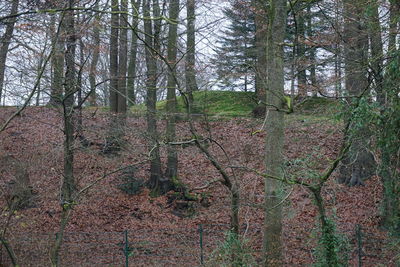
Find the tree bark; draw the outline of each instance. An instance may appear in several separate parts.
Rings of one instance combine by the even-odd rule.
[[[266,67],[267,61],[266,50],[267,32],[268,18],[266,12],[266,8],[264,1],[260,0],[256,0],[256,7],[257,12],[255,16],[255,27],[256,25],[255,41],[257,54],[256,59],[256,65],[255,72],[256,70],[255,81],[255,89],[258,101],[261,102],[265,102],[265,96],[267,88],[267,78]]]
[[[316,66],[316,49],[314,45],[312,45],[308,47],[309,52],[308,57],[309,62],[308,67],[308,68],[310,72],[310,82],[312,89],[312,94],[315,95],[317,94],[317,90],[316,92],[317,87]],[[306,30],[307,38],[313,38],[314,36],[314,32],[312,20],[313,15],[311,9],[311,4],[307,4],[307,25]]]
[[[145,41],[147,46],[145,55],[147,71],[146,83],[147,93],[146,97],[147,121],[147,128],[149,139],[149,143],[151,151],[150,154],[150,177],[148,181],[148,185],[155,193],[159,193],[160,189],[160,182],[162,178],[160,156],[158,144],[157,122],[156,117],[157,83],[157,68],[156,55],[155,51],[159,51],[156,38],[159,38],[155,35],[160,33],[155,29],[153,37],[153,26],[152,19],[150,19],[150,0],[144,0],[143,7],[143,11],[145,19],[144,23]]]
[[[195,46],[196,48],[195,37],[195,7],[196,3],[195,0],[188,0],[186,8],[187,8],[187,44],[185,62],[185,66],[186,88],[186,92],[188,93],[189,101],[192,104],[194,100],[193,96],[193,92],[198,91],[198,88],[196,80],[195,69],[195,55],[196,51]]]
[[[16,17],[13,17],[6,22],[6,27],[5,32],[1,39],[0,56],[0,100],[1,100],[4,83],[4,80],[6,65],[7,56],[9,48],[13,34],[16,21]],[[18,12],[19,0],[13,0],[10,12],[10,15],[15,14]]]
[[[298,95],[303,98],[307,96],[307,81],[306,68],[307,70],[306,61],[306,57],[305,50],[306,52],[306,47],[304,43],[305,35],[305,27],[306,29],[305,21],[305,17],[302,10],[297,15],[297,32],[298,30],[297,38],[299,39],[297,42],[297,69],[298,91]]]
[[[118,113],[118,71],[118,51],[119,46],[118,42],[119,38],[119,9],[118,5],[119,1],[117,0],[111,0],[111,24],[110,47],[110,86],[109,90],[110,108],[110,112]]]
[[[119,25],[120,29],[119,40],[119,53],[118,58],[119,64],[118,73],[119,77],[118,82],[118,103],[117,112],[123,117],[127,110],[127,77],[126,79],[127,71],[128,44],[127,28],[128,26],[128,0],[120,0],[121,5],[120,9],[121,13],[119,17]]]
[[[398,0],[390,0],[390,7],[389,12],[390,10],[389,17],[389,34],[388,51],[390,52],[394,52],[397,50],[396,45],[396,38],[398,30],[400,7],[400,1]]]
[[[64,51],[65,47],[64,26],[64,13],[60,13],[59,18],[58,28],[53,27],[56,23],[56,19],[55,14],[51,15],[51,26],[52,40],[52,44],[54,51],[53,55],[51,59],[52,73],[51,86],[50,99],[48,104],[54,106],[58,106],[62,104],[63,91],[64,73]]]
[[[100,52],[100,18],[99,14],[96,14],[94,23],[93,28],[92,39],[93,37],[93,54],[89,72],[90,94],[89,100],[89,104],[92,106],[97,106],[97,100],[96,83],[96,79],[97,65],[99,60]],[[96,4],[94,8],[98,10],[98,5]]]
[[[137,31],[138,23],[139,9],[141,5],[141,0],[136,1],[132,0],[131,3],[133,11],[133,15],[131,25],[132,25],[131,32],[131,38],[130,55],[128,68],[127,91],[128,101],[128,105],[130,106],[134,105],[136,101],[135,82],[136,78],[137,54],[138,44]]]
[[[267,105],[272,105],[275,107],[267,106],[267,110],[266,127],[267,131],[265,149],[266,153],[265,162],[267,174],[277,177],[282,177],[283,154],[284,132],[284,113],[274,107],[284,108],[283,98],[284,92],[284,66],[283,49],[282,45],[285,37],[286,23],[286,0],[272,0],[268,15],[269,21],[268,25],[267,44],[267,84],[266,101]],[[264,238],[263,242],[264,262],[265,266],[282,266],[282,243],[281,239],[282,221],[282,208],[280,204],[281,196],[279,195],[280,185],[278,181],[271,179],[265,179],[265,207]]]
[[[367,54],[368,48],[368,38],[367,29],[364,25],[365,21],[364,17],[366,4],[364,0],[353,1],[344,0],[344,41],[345,75],[345,84],[347,92],[349,96],[349,109],[351,109],[354,103],[358,101],[361,96],[368,88],[367,70],[368,70]],[[351,137],[347,136],[344,138],[351,138],[351,144],[348,155],[343,159],[339,177],[339,182],[351,185],[361,185],[365,179],[369,178],[373,173],[375,169],[375,163],[373,155],[366,149],[367,145],[367,141],[370,137],[367,127],[362,130],[358,130],[357,134],[353,133]],[[349,126],[355,130],[354,125]]]
[[[394,121],[397,119],[392,117],[396,112],[396,99],[398,106],[399,79],[397,74],[399,58],[398,51],[396,47],[397,29],[399,14],[400,1],[391,1],[390,12],[389,39],[387,58],[387,66],[384,77],[383,70],[383,49],[381,35],[381,28],[379,22],[379,5],[375,0],[371,7],[371,17],[369,21],[369,31],[371,47],[372,66],[376,84],[377,98],[380,107],[381,125],[382,130],[379,133],[379,141],[377,142],[381,157],[378,173],[381,179],[383,186],[383,203],[382,222],[385,227],[394,233],[399,233],[400,229],[400,198],[399,193],[400,183],[398,177],[399,163],[394,160],[399,144],[399,140],[393,137],[398,135],[398,127]]]
[[[167,59],[169,66],[167,85],[167,130],[166,134],[167,138],[167,142],[171,142],[175,141],[176,135],[175,125],[176,123],[176,83],[177,45],[177,31],[178,27],[179,5],[179,0],[171,0],[169,8],[169,29],[168,36]],[[178,157],[176,147],[172,145],[168,145],[168,154],[166,174],[165,177],[171,180],[177,178],[178,166]]]
[[[76,185],[73,172],[74,166],[74,147],[73,149],[75,125],[74,124],[74,95],[77,89],[76,84],[75,56],[76,48],[75,22],[74,15],[74,11],[70,10],[65,12],[66,26],[66,46],[65,57],[66,67],[64,88],[65,94],[63,98],[64,120],[64,173],[61,196],[62,196],[61,203],[63,208],[64,208],[73,204],[73,195],[76,189]],[[74,4],[74,0],[69,0],[69,7],[72,8]]]

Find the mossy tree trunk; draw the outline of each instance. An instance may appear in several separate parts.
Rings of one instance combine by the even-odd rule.
[[[368,45],[368,36],[364,18],[366,6],[366,2],[363,0],[354,1],[344,0],[344,31],[343,36],[344,40],[345,84],[348,96],[348,108],[350,112],[369,88],[367,75],[368,65],[367,59]],[[350,124],[351,131],[349,135],[345,137],[351,139],[351,145],[348,155],[343,159],[339,177],[339,182],[351,185],[361,185],[365,179],[369,178],[375,170],[375,163],[373,155],[368,150],[368,141],[372,135],[368,132],[368,127],[361,128],[354,124]],[[349,121],[350,117],[345,119]],[[352,116],[349,111],[349,116]]]

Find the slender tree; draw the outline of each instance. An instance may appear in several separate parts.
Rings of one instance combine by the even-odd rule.
[[[62,210],[60,232],[57,234],[55,242],[51,255],[52,266],[59,266],[59,251],[63,240],[63,236],[67,221],[70,211],[73,207],[77,187],[74,175],[74,146],[73,148],[75,130],[74,119],[74,95],[77,91],[75,62],[76,44],[77,40],[75,30],[75,14],[73,10],[74,4],[74,0],[69,0],[67,6],[70,10],[65,11],[66,37],[65,63],[66,67],[64,89],[64,94],[62,100],[64,124],[64,168],[61,191],[61,199],[60,203]]]
[[[121,114],[125,114],[127,110],[127,70],[128,48],[128,0],[120,0],[121,5],[120,9],[119,24],[120,31],[119,38],[119,44],[118,65],[119,63],[118,72],[118,103],[117,112]]]
[[[176,82],[177,46],[177,38],[178,36],[177,31],[178,27],[179,5],[179,0],[171,0],[169,8],[169,27],[168,38],[167,55],[167,59],[169,66],[167,86],[167,133],[166,131],[167,138],[167,142],[171,142],[175,141],[176,135],[175,125],[176,111]],[[168,148],[168,156],[166,174],[166,178],[171,179],[176,179],[178,171],[178,157],[177,152],[175,146],[171,145]]]
[[[400,106],[398,97],[399,87],[399,79],[398,72],[399,56],[398,51],[395,45],[396,33],[392,31],[395,26],[390,24],[389,31],[389,40],[386,65],[388,66],[384,73],[384,59],[382,37],[382,30],[379,19],[379,5],[378,1],[373,1],[369,3],[368,22],[368,30],[371,54],[370,65],[374,80],[374,87],[377,93],[377,100],[380,110],[380,118],[379,123],[381,130],[377,132],[378,140],[378,148],[381,160],[378,169],[378,173],[381,178],[384,190],[383,195],[383,221],[383,225],[394,233],[398,233],[400,229],[400,200],[399,191],[400,187],[399,174],[399,163],[395,156],[400,146],[400,142],[398,138],[398,131],[400,124],[399,116],[393,115],[399,112]],[[393,20],[394,15],[399,17],[399,3],[391,2],[389,22],[392,24],[397,24]]]
[[[119,63],[118,65],[119,37],[119,5],[118,7],[119,1],[117,0],[111,0],[111,24],[110,47],[110,87],[109,92],[110,104],[110,108],[111,112],[118,113],[118,99],[119,101],[118,92],[119,92],[118,87],[118,69]]]
[[[146,53],[145,51],[147,73],[146,74],[146,83],[147,93],[146,97],[147,121],[147,128],[149,139],[149,144],[151,148],[150,157],[150,178],[147,185],[155,192],[160,194],[163,185],[161,183],[162,179],[160,155],[158,143],[158,138],[156,114],[157,86],[157,60],[156,62],[157,53],[159,47],[158,38],[159,31],[156,26],[157,22],[154,22],[150,15],[151,0],[144,0],[143,5],[143,13],[145,18],[144,23],[144,28],[146,47]],[[155,18],[157,13],[157,6],[154,11],[155,4],[152,6]],[[155,29],[153,30],[153,23]]]
[[[64,58],[65,40],[64,34],[65,30],[64,23],[64,13],[60,13],[58,16],[58,28],[54,27],[56,24],[56,15],[51,13],[51,25],[50,29],[52,34],[52,44],[54,52],[51,61],[52,72],[51,77],[51,86],[50,99],[48,104],[54,106],[61,105],[62,97],[63,93],[64,71],[64,65],[65,63]]]
[[[267,32],[268,18],[266,13],[267,9],[266,1],[259,0],[255,0],[256,4],[255,25],[255,41],[257,54],[256,55],[256,65],[255,72],[256,70],[255,84],[255,88],[257,96],[258,102],[265,103],[265,98],[267,82],[266,70],[267,58],[266,53],[267,49],[266,48]]]
[[[298,92],[299,96],[303,97],[307,96],[307,76],[306,71],[307,67],[306,60],[306,46],[304,42],[305,38],[306,24],[306,15],[304,10],[302,6],[300,6],[298,11],[296,15],[297,21],[297,48],[297,70]]]
[[[131,0],[131,4],[133,12],[131,26],[131,39],[130,52],[128,70],[127,88],[128,104],[130,106],[134,105],[136,101],[135,83],[136,77],[138,41],[137,35],[138,33],[139,11],[141,4],[141,0]]]
[[[96,81],[97,65],[98,65],[100,54],[100,16],[99,14],[95,14],[93,26],[92,38],[93,53],[89,72],[90,94],[89,102],[91,106],[97,106],[97,102]],[[98,5],[96,2],[95,9],[98,9]]]
[[[0,100],[1,100],[4,83],[7,55],[9,50],[9,46],[11,42],[17,17],[13,17],[6,21],[6,28],[3,36],[1,37],[0,42]],[[10,15],[15,14],[18,12],[19,0],[13,0],[11,6]]]
[[[195,20],[196,22],[195,12],[196,0],[187,0],[187,4],[186,8],[187,14],[187,42],[185,62],[185,67],[186,89],[189,97],[189,101],[193,104],[193,92],[198,90],[197,81],[196,83],[195,66],[196,41],[195,36]]]
[[[272,0],[268,10],[268,28],[266,44],[267,54],[267,85],[266,98],[267,110],[266,127],[267,131],[265,148],[266,158],[265,156],[266,173],[278,177],[282,177],[284,132],[284,113],[282,110],[285,104],[283,100],[284,90],[284,66],[283,49],[282,44],[285,38],[287,9],[286,8],[286,0]],[[265,179],[265,212],[263,248],[264,252],[264,266],[282,266],[282,245],[281,240],[282,218],[282,208],[280,204],[281,197],[279,193],[280,189],[280,185],[278,181],[270,179]]]

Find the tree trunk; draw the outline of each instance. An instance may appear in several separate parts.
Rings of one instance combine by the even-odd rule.
[[[335,27],[336,31],[335,36],[335,42],[334,46],[335,50],[335,96],[337,97],[341,97],[343,96],[342,83],[342,58],[341,37],[341,33],[339,32],[341,23],[340,22],[340,16],[339,11],[341,10],[340,1],[336,1],[335,6]]]
[[[79,64],[80,68],[77,74],[76,88],[77,94],[77,103],[78,105],[76,117],[76,136],[81,140],[83,144],[88,141],[84,138],[83,131],[83,116],[82,112],[83,100],[82,94],[83,92],[82,88],[83,84],[82,83],[83,70],[85,62],[84,53],[84,44],[81,36],[79,39]],[[78,19],[79,21],[79,17],[78,15]],[[81,20],[84,21],[84,19]]]
[[[309,67],[308,68],[310,72],[310,81],[312,89],[312,95],[316,95],[317,93],[317,88],[316,67],[316,48],[312,44],[309,48],[308,46],[309,53],[308,58],[309,64],[308,62]],[[311,9],[311,4],[307,4],[307,26],[306,30],[307,38],[311,38],[314,37],[314,33],[312,19],[313,15]]]
[[[195,38],[195,0],[188,0],[187,3],[187,45],[185,61],[185,65],[186,87],[186,91],[189,97],[189,101],[192,105],[194,99],[193,96],[193,92],[198,90],[196,79],[195,70],[195,51],[196,53],[195,45],[196,47]]]
[[[395,107],[399,105],[398,95],[399,89],[398,65],[399,61],[398,49],[396,47],[397,29],[399,14],[400,1],[391,1],[390,12],[389,39],[387,59],[387,66],[384,77],[382,72],[383,58],[383,53],[381,35],[381,31],[378,14],[379,7],[378,3],[374,2],[372,8],[370,24],[371,55],[374,63],[373,66],[375,70],[380,70],[376,83],[381,80],[381,84],[377,85],[377,99],[380,106],[381,126],[382,129],[379,134],[378,147],[381,155],[381,159],[379,169],[379,174],[384,188],[383,197],[383,203],[382,222],[385,227],[395,234],[400,232],[400,198],[399,191],[400,187],[399,176],[399,162],[395,155],[398,151],[399,144],[398,137],[398,118],[396,123],[396,117],[392,115],[398,113]]]
[[[118,60],[119,64],[118,73],[119,77],[118,82],[118,104],[117,111],[122,117],[120,116],[121,120],[125,113],[126,115],[127,107],[127,90],[126,86],[127,82],[127,77],[126,79],[127,72],[128,42],[127,34],[128,20],[128,0],[121,0],[121,6],[120,10],[121,12],[119,20],[120,33],[119,36],[119,51]]]
[[[92,106],[97,106],[97,100],[96,83],[96,79],[97,65],[99,60],[100,52],[100,18],[99,14],[96,14],[94,23],[93,28],[92,39],[93,37],[93,54],[89,72],[90,94],[89,100],[89,104]],[[94,8],[98,10],[98,5],[96,4]]]
[[[74,205],[75,194],[77,188],[74,176],[74,149],[73,145],[74,141],[74,133],[75,129],[74,124],[74,95],[77,90],[75,64],[76,44],[76,40],[74,11],[72,9],[65,12],[66,38],[66,42],[65,59],[66,67],[64,89],[64,96],[62,100],[63,107],[64,125],[64,169],[61,192],[61,200],[60,204],[62,209],[61,215],[60,232],[56,234],[56,239],[53,247],[51,251],[51,256],[52,266],[59,266],[59,253],[63,240],[63,236],[70,212]],[[74,7],[74,0],[68,0],[68,7],[71,9]]]
[[[306,68],[307,70],[306,61],[306,54],[305,56],[306,47],[304,43],[305,35],[305,17],[302,11],[300,11],[299,13],[298,11],[297,22],[297,32],[298,30],[297,38],[299,39],[297,42],[297,69],[298,91],[298,95],[303,98],[307,96],[307,81]]]
[[[396,45],[396,38],[398,30],[400,6],[400,4],[399,0],[389,0],[390,4],[389,23],[389,34],[388,51],[390,52],[394,52],[397,50]]]
[[[267,44],[267,82],[266,103],[279,108],[284,108],[283,98],[284,92],[284,66],[283,49],[282,44],[285,38],[286,22],[286,0],[272,0],[268,15],[269,21],[268,25]],[[270,179],[265,179],[265,211],[264,232],[263,249],[265,266],[282,266],[282,244],[281,240],[282,220],[282,208],[280,204],[281,197],[279,194],[280,185],[278,181]],[[282,177],[283,152],[284,134],[284,113],[275,108],[267,107],[266,129],[268,130],[266,137],[266,153],[265,162],[267,174],[273,175],[277,177]]]
[[[344,3],[344,46],[345,68],[345,83],[347,92],[350,100],[349,109],[351,109],[354,102],[359,101],[359,97],[368,89],[367,71],[368,65],[367,61],[368,41],[367,29],[363,26],[365,21],[362,16],[365,14],[365,4],[364,0],[355,1],[345,0]],[[357,134],[352,133],[352,137],[348,136],[344,138],[351,138],[351,146],[348,155],[343,159],[339,177],[339,182],[351,185],[359,185],[363,184],[363,179],[367,179],[374,173],[375,167],[375,163],[373,155],[366,149],[368,140],[370,137],[367,127],[362,130],[358,130]],[[354,125],[349,126],[354,128]]]
[[[65,37],[63,36],[65,31],[64,26],[64,13],[60,13],[59,18],[59,22],[57,30],[52,25],[55,25],[56,21],[55,15],[51,15],[51,19],[52,44],[54,51],[51,59],[52,71],[51,90],[50,95],[50,99],[48,104],[53,106],[57,106],[62,104],[63,91],[64,73],[64,53],[65,45],[64,41]]]
[[[153,24],[151,19],[145,19],[144,23],[145,41],[148,47],[146,47],[146,59],[147,75],[146,82],[147,94],[146,98],[147,120],[147,127],[150,149],[151,149],[150,158],[150,178],[147,185],[156,193],[159,193],[161,184],[160,183],[162,177],[161,173],[160,156],[158,144],[157,122],[156,118],[157,84],[157,66],[155,50],[157,46],[156,35],[157,31],[154,31],[154,37],[153,34]],[[144,0],[143,7],[143,13],[146,18],[150,18],[150,0]]]
[[[179,0],[171,0],[169,8],[169,29],[168,36],[167,59],[169,67],[167,86],[167,130],[166,134],[167,138],[167,142],[171,142],[175,141],[176,135],[175,129],[176,113],[176,82],[177,46],[177,31],[178,27],[179,5]],[[178,157],[176,147],[172,145],[168,145],[168,156],[166,173],[165,177],[171,180],[177,178],[178,166]]]
[[[136,100],[135,86],[136,74],[136,65],[138,44],[137,31],[138,23],[139,9],[141,5],[141,0],[136,1],[132,0],[131,3],[133,11],[133,15],[131,25],[131,38],[130,55],[128,68],[127,91],[128,101],[128,105],[131,106],[135,104]]]
[[[5,22],[6,26],[5,32],[1,39],[0,56],[0,100],[1,100],[4,83],[4,79],[6,64],[7,56],[9,48],[13,34],[14,28],[16,21],[16,17],[14,17],[9,19],[6,23]],[[19,11],[18,10],[19,0],[13,0],[10,12],[10,15],[15,14]]]
[[[255,89],[258,101],[263,103],[265,100],[265,96],[267,88],[267,78],[266,69],[267,59],[266,52],[267,28],[268,20],[266,12],[266,8],[264,1],[260,0],[256,0],[256,6],[255,25],[256,27],[255,40],[257,55],[255,72],[256,70],[255,81]]]
[[[118,112],[118,58],[119,22],[119,13],[118,15],[119,10],[118,6],[119,0],[111,0],[111,24],[110,47],[110,87],[109,91],[110,107],[110,111],[116,113]]]
[[[62,194],[62,206],[64,208],[73,204],[73,195],[76,189],[76,185],[73,172],[74,166],[74,150],[73,146],[74,140],[74,132],[75,128],[74,123],[74,94],[76,91],[76,78],[75,61],[76,41],[75,28],[74,11],[70,10],[65,12],[66,26],[66,46],[65,57],[66,67],[64,88],[65,94],[63,99],[64,117],[64,134],[65,138],[64,143],[64,173],[61,196]],[[69,2],[71,9],[73,6],[75,1],[71,0]]]

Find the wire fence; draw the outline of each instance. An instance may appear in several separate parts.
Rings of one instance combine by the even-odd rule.
[[[223,245],[229,225],[218,225],[202,224],[195,228],[178,228],[128,230],[121,232],[65,232],[59,259],[59,266],[184,266],[219,266],[210,264],[210,259],[215,256],[215,251]],[[384,240],[379,236],[363,231],[360,226],[356,226],[354,231],[348,237],[350,249],[349,254],[349,265],[361,267],[366,266],[400,266],[399,252],[400,248],[399,242]],[[55,238],[55,234],[25,233],[15,233],[9,239],[17,257],[20,266],[50,266],[50,250]],[[255,265],[260,264],[262,256],[261,251],[262,241],[261,228],[256,227],[252,229],[247,229],[248,245],[254,259]],[[3,246],[0,252],[0,266],[12,266]],[[287,263],[286,266],[310,266],[306,264]]]

